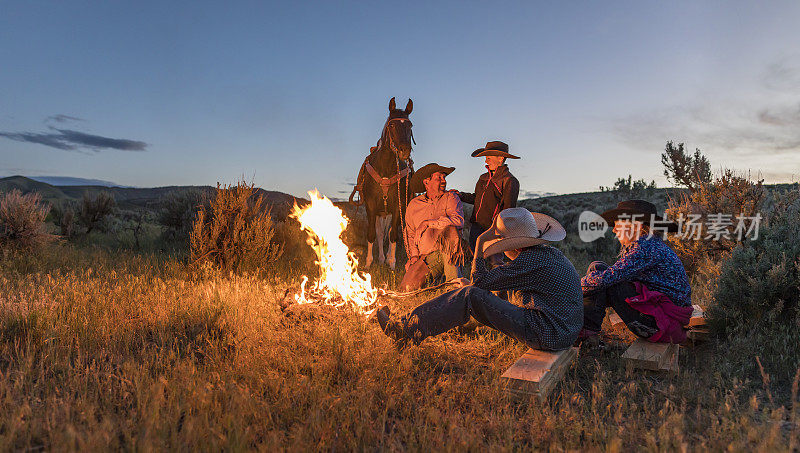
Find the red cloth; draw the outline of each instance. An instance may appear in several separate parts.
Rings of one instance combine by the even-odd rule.
[[[686,332],[682,327],[688,325],[693,311],[693,306],[681,307],[674,305],[669,297],[657,291],[651,291],[642,282],[634,281],[638,295],[625,299],[629,305],[641,313],[653,316],[656,321],[659,331],[646,340],[652,342],[681,343],[686,340]]]

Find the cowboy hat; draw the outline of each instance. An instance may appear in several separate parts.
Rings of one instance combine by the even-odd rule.
[[[501,141],[489,141],[484,148],[480,148],[471,153],[471,157],[495,156],[499,156],[507,158],[515,159],[519,159],[519,157],[511,154],[508,152],[509,146],[505,143]]]
[[[560,241],[566,237],[566,231],[560,223],[551,217],[544,214],[529,211],[521,207],[504,209],[496,216],[490,229],[498,237],[484,242],[483,255],[486,257],[509,250],[519,249],[545,243]]]
[[[618,203],[616,208],[603,212],[600,216],[610,225],[614,224],[616,220],[636,220],[656,228],[665,228],[670,232],[677,232],[679,228],[677,224],[665,219],[658,215],[656,207],[651,203],[644,200],[627,200]]]
[[[454,171],[456,167],[443,167],[436,163],[430,163],[415,171],[410,181],[410,187],[413,193],[418,193],[425,192],[426,190],[423,183],[423,180],[428,178],[435,173],[438,172],[448,175]]]

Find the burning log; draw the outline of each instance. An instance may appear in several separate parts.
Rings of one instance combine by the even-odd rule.
[[[288,289],[279,304],[283,311],[294,310],[294,305],[330,306],[338,308],[347,307],[358,313],[368,316],[378,308],[378,300],[381,295],[395,298],[412,296],[424,292],[460,283],[454,281],[408,293],[397,293],[374,287],[371,281],[371,274],[358,272],[358,260],[341,238],[349,222],[341,209],[337,207],[326,197],[322,196],[316,190],[308,192],[311,202],[303,207],[295,205],[290,215],[300,223],[301,229],[308,234],[307,242],[315,252],[320,273],[319,278],[311,283],[306,275],[297,290]]]
[[[377,307],[377,299],[381,291],[372,286],[370,274],[358,272],[358,262],[354,254],[343,241],[341,237],[349,222],[342,210],[338,208],[326,197],[322,196],[316,190],[308,192],[311,203],[302,207],[295,205],[290,216],[298,221],[301,227],[308,235],[307,242],[315,252],[320,272],[319,278],[310,284],[308,277],[304,276],[299,290],[291,294],[287,291],[280,303],[281,308],[285,311],[295,304],[329,305],[335,307],[348,307],[359,313],[369,316]]]

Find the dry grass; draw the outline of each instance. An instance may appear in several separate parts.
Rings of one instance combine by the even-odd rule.
[[[791,402],[778,396],[786,391],[772,387],[776,402],[766,400],[759,380],[726,372],[726,348],[712,343],[681,354],[681,374],[672,378],[630,374],[620,365],[621,344],[607,351],[585,349],[547,404],[503,394],[498,377],[525,349],[489,329],[466,335],[446,334],[399,353],[375,325],[350,312],[327,309],[305,311],[306,315],[285,316],[276,303],[289,283],[269,283],[255,278],[209,275],[201,279],[191,279],[181,264],[161,258],[59,247],[46,255],[16,257],[0,265],[0,449],[101,450],[113,449],[261,450],[597,450],[787,450],[798,432]],[[403,301],[406,309],[419,301]]]

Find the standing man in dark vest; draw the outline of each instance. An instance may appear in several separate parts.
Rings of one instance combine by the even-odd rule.
[[[474,249],[478,236],[491,227],[497,214],[507,208],[516,207],[519,191],[519,181],[509,172],[508,167],[505,163],[506,159],[519,159],[519,157],[509,153],[509,147],[506,143],[499,141],[489,141],[484,148],[479,148],[472,153],[472,157],[485,157],[486,167],[488,171],[480,176],[476,185],[474,193],[460,192],[460,198],[463,203],[473,204],[474,208],[470,220],[470,246]],[[502,261],[502,255],[498,254],[489,258],[491,265],[499,265]]]

